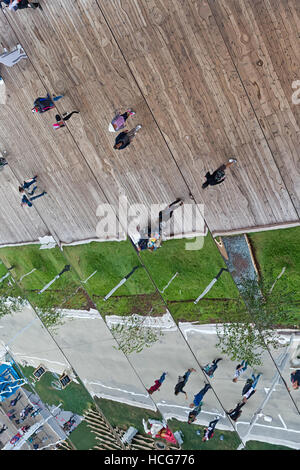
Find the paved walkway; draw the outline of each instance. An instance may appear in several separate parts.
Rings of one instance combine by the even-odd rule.
[[[252,260],[251,255],[247,241],[245,235],[239,235],[235,236],[227,236],[221,237],[226,250],[228,256],[228,260],[225,259],[225,262],[238,288],[239,288],[243,279],[257,280],[257,276]]]

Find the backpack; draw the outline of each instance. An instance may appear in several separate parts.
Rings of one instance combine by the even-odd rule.
[[[38,112],[42,113],[46,111],[55,107],[55,106],[51,99],[38,97],[34,102],[34,107],[37,108]]]
[[[111,123],[113,128],[115,132],[120,130],[121,129],[125,127],[125,120],[123,116],[119,115],[118,115],[116,116],[115,116]]]
[[[178,378],[178,382],[175,387],[175,392],[179,392],[181,389],[181,385],[184,381],[184,377],[183,376],[179,376]]]
[[[214,176],[215,181],[217,182],[221,181],[224,177],[225,176],[225,172],[224,171],[219,169],[220,170],[217,170]]]
[[[250,389],[253,383],[253,380],[251,379],[247,379],[246,383],[243,388],[242,393],[242,395],[246,394]]]

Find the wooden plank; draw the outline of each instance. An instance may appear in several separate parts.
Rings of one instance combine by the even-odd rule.
[[[273,223],[277,221],[296,220],[298,217],[274,161],[242,83],[225,45],[207,2],[195,2],[163,2],[168,14],[159,25],[152,20],[151,9],[147,1],[142,4],[143,21],[147,23],[138,33],[148,30],[144,37],[143,54],[132,59],[131,46],[136,30],[132,18],[136,18],[135,4],[124,2],[105,1],[101,4],[104,14],[133,73],[170,147],[174,157],[198,202],[205,202],[205,218],[211,230],[227,229],[264,223]],[[239,163],[223,185],[203,192],[201,186],[206,170],[215,168],[232,155],[236,156]],[[145,53],[152,33],[164,39],[165,46],[149,54]],[[123,10],[121,21],[126,24],[131,37],[120,34],[118,28],[114,26],[114,19],[118,9],[118,19]],[[175,77],[175,84],[170,87],[165,72],[165,62],[169,68],[169,74]],[[150,83],[145,78],[150,77]]]
[[[295,0],[265,0],[243,1],[237,0],[223,1],[208,1],[227,47],[240,75],[255,112],[265,135],[282,178],[299,216],[300,210],[299,154],[299,140],[300,106],[292,103],[292,83],[300,78],[300,59],[299,38],[300,16],[299,2]]]
[[[65,242],[95,237],[96,209],[100,202],[118,203],[119,194],[127,195],[129,203],[167,203],[179,196],[187,199],[190,188],[198,203],[205,203],[206,220],[211,230],[220,231],[296,220],[298,217],[288,192],[295,198],[298,191],[292,175],[288,186],[279,166],[274,164],[273,149],[283,144],[275,140],[268,144],[252,103],[226,45],[208,2],[148,0],[142,3],[136,0],[116,1],[78,0],[75,5],[71,0],[57,0],[43,4],[44,12],[6,12],[1,14],[0,40],[3,45],[21,43],[31,59],[3,71],[10,96],[6,107],[0,109],[0,116],[9,124],[0,130],[0,143],[9,148],[16,176],[21,179],[35,170],[48,185],[49,199],[40,201],[49,227]],[[106,131],[115,108],[131,106],[138,112],[128,123],[129,128],[141,122],[144,126],[130,147],[119,152],[112,149],[115,136]],[[52,126],[55,110],[40,116],[30,114],[33,99],[47,91],[67,96],[56,104],[60,112],[78,108],[81,113],[68,121],[67,129],[53,131]],[[221,186],[202,191],[201,187],[206,171],[213,170],[233,154],[240,161]],[[295,169],[296,148],[298,133],[296,129],[293,135],[293,155],[289,168]],[[286,14],[285,20],[295,32],[295,8],[291,17]],[[266,100],[264,107],[269,116],[277,116]],[[278,93],[279,101],[285,103],[282,93]],[[257,96],[260,85],[253,88]],[[75,177],[68,178],[69,170]]]
[[[149,110],[107,26],[103,26],[103,19],[99,18],[100,10],[96,8],[96,3],[84,0],[78,3],[78,10],[72,7],[72,1],[68,0],[60,5],[60,16],[57,15],[58,7],[55,3],[47,4],[44,10],[48,19],[42,23],[33,15],[27,19],[26,28],[21,28],[20,16],[15,15],[10,19],[13,29],[19,31],[20,39],[25,49],[31,50],[30,55],[34,67],[47,89],[52,90],[57,93],[66,93],[66,97],[57,103],[57,108],[61,110],[79,108],[81,112],[80,116],[68,121],[68,127],[76,144],[80,150],[82,157],[88,164],[109,202],[114,204],[118,203],[119,193],[127,195],[129,203],[145,203],[149,208],[152,203],[169,203],[178,196],[188,198],[188,190]],[[132,106],[137,115],[128,122],[128,129],[142,121],[143,128],[128,149],[119,152],[112,149],[116,135],[108,132],[108,125],[114,114],[114,108]],[[47,65],[44,56],[40,54],[40,44],[36,37],[36,22],[43,42],[48,41]],[[71,71],[73,61],[75,65],[74,74],[75,80],[71,83],[69,74],[64,85],[66,64]],[[51,63],[51,73],[46,73]],[[57,75],[59,70],[63,70],[61,76]],[[61,45],[58,53],[56,44]],[[70,41],[71,27],[73,40]],[[91,53],[90,44],[94,45]],[[68,156],[64,159],[68,162]]]

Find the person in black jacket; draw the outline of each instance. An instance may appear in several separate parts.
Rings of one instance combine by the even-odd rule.
[[[216,419],[210,422],[207,428],[204,429],[204,436],[202,440],[204,442],[212,438],[214,434],[214,430],[216,425],[220,419],[220,417],[216,417]]]
[[[241,401],[243,402],[238,403],[235,408],[230,410],[227,412],[225,413],[234,421],[235,421],[239,418],[242,413],[241,407],[242,408],[245,404],[245,402]]]
[[[185,394],[186,399],[187,399],[187,395],[185,391],[183,389],[186,384],[191,373],[191,372],[195,372],[195,369],[193,368],[189,368],[187,372],[183,375],[185,376],[179,376],[178,381],[178,382],[175,387],[175,392],[174,390],[175,395],[178,395],[180,392]]]
[[[216,185],[222,183],[225,179],[225,171],[228,167],[237,162],[237,160],[233,159],[229,159],[229,161],[225,164],[221,165],[218,169],[211,174],[208,171],[206,175],[205,174],[206,180],[203,184],[202,187],[204,189],[210,185]]]
[[[119,134],[118,135],[115,140],[115,144],[113,148],[116,149],[120,150],[126,148],[131,142],[138,131],[142,126],[138,124],[135,128],[129,131],[127,130],[124,131]]]

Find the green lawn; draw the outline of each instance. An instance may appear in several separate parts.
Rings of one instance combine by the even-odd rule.
[[[223,301],[209,301],[209,299],[235,299],[238,295],[238,291],[229,273],[224,272],[218,281],[204,298],[196,306],[193,302],[225,264],[211,236],[207,235],[204,242],[204,247],[198,251],[191,251],[185,250],[186,240],[174,240],[166,241],[156,253],[142,252],[141,257],[158,288],[162,291],[177,271],[178,274],[164,292],[163,297],[175,319],[191,321],[198,320],[203,323],[214,321],[220,318],[222,311],[228,305]],[[100,243],[94,242],[89,244],[63,248],[69,261],[83,280],[97,270],[96,274],[84,285],[102,315],[114,314],[127,315],[134,313],[148,313],[153,305],[152,315],[164,313],[165,307],[155,292],[154,287],[143,268],[138,269],[121,288],[120,287],[106,303],[101,299],[135,266],[140,263],[129,242],[110,242]]]
[[[84,411],[88,409],[93,403],[93,399],[83,386],[83,385],[72,382],[63,390],[56,390],[51,384],[52,382],[57,380],[51,372],[46,372],[38,382],[36,382],[34,389],[44,403],[48,405],[57,405],[62,402],[61,408],[67,411],[70,411],[79,415],[83,415]],[[30,366],[23,367],[19,366],[25,377],[29,378],[34,370],[34,368]]]
[[[300,233],[300,227],[289,228],[250,234],[248,235],[253,248],[255,257],[258,263],[263,282],[266,288],[270,289],[276,278],[281,272],[284,267],[286,267],[285,272],[275,285],[273,292],[278,291],[278,292],[295,291],[294,298],[299,304],[299,308],[293,309],[295,318],[299,323],[300,305],[300,295],[299,291],[300,279],[300,251],[299,247]]]
[[[220,430],[216,427],[213,437],[209,440],[205,442],[202,441],[203,436],[204,426],[199,426],[194,424],[190,424],[176,420],[177,419],[173,419],[168,421],[168,425],[173,432],[180,430],[182,431],[184,436],[183,439],[184,443],[180,446],[184,450],[236,450],[241,443],[237,433],[234,431],[224,431]],[[200,431],[201,433],[199,436],[196,431]],[[224,436],[222,440],[220,440],[220,436]]]
[[[166,301],[181,300],[195,300],[218,273],[221,268],[227,268],[212,237],[209,233],[204,239],[204,247],[200,250],[190,251],[185,249],[185,245],[188,240],[184,239],[165,241],[160,249],[156,253],[151,253],[146,251],[141,253],[142,259],[161,292],[171,279],[177,272],[178,274],[164,292],[163,296]],[[238,295],[238,291],[229,273],[223,272],[220,278],[206,295],[206,298],[236,298]]]
[[[284,446],[276,445],[271,444],[258,441],[249,441],[246,443],[246,447],[245,450],[294,450],[292,449]]]
[[[81,383],[71,382],[64,390],[56,390],[51,383],[57,380],[51,372],[46,372],[39,381],[35,383],[34,392],[41,398],[42,402],[49,406],[54,405],[58,406],[61,402],[61,409],[83,416],[84,412],[94,405],[92,398]],[[95,436],[91,431],[84,419],[69,436],[69,439],[77,450],[88,450],[93,448],[96,444]],[[29,379],[35,369],[30,366],[23,367],[18,365],[24,376]],[[28,384],[23,386],[26,390],[33,392],[32,388]]]
[[[101,398],[95,397],[95,401],[112,427],[119,427],[120,429],[127,430],[130,426],[134,426],[141,434],[145,434],[142,422],[142,419],[156,419],[160,421],[161,417],[160,413],[138,407],[134,407],[129,405],[105,399]]]
[[[130,296],[142,294],[152,294],[155,289],[145,271],[140,265],[139,260],[129,240],[120,242],[95,242],[74,246],[64,247],[64,252],[67,258],[76,271],[82,281],[86,280],[90,275],[97,271],[95,275],[89,279],[85,285],[86,289],[92,294],[103,297],[115,286],[136,266],[140,266],[133,274],[124,285],[119,288],[114,294],[116,296]]]
[[[87,423],[84,421],[82,421],[69,436],[69,438],[77,450],[92,450],[99,442],[95,437],[95,435],[91,430]]]
[[[168,307],[173,317],[176,322],[181,322],[188,321],[190,322],[197,321],[201,324],[205,324],[219,322],[223,322],[223,313],[228,310],[235,300],[228,300],[214,299],[204,298],[195,305],[193,302],[168,302]]]
[[[161,315],[165,313],[165,305],[129,241],[121,242],[95,242],[64,248],[63,254],[57,247],[50,250],[40,250],[38,245],[27,245],[22,247],[6,248],[0,249],[0,257],[8,266],[13,265],[12,273],[17,280],[35,268],[34,272],[22,280],[21,284],[29,300],[35,305],[42,307],[50,306],[79,309],[91,307],[83,289],[73,295],[80,284],[79,278],[82,282],[97,271],[83,286],[102,315],[130,315],[134,313],[142,314]],[[160,249],[155,253],[141,252],[141,259],[145,264],[158,288],[162,291],[174,275],[178,273],[162,295],[176,321],[199,321],[203,323],[218,321],[222,316],[222,312],[227,305],[228,299],[236,299],[238,295],[237,289],[229,273],[225,272],[205,297],[196,306],[193,302],[225,264],[211,236],[207,235],[204,239],[203,249],[196,251],[185,250],[186,239],[165,241]],[[37,292],[59,273],[67,263],[71,265],[71,271],[63,274],[50,288],[39,296]],[[106,302],[102,299],[136,266],[140,266],[133,274]]]
[[[201,449],[206,450],[216,449],[221,450],[229,450],[236,449],[240,444],[240,440],[235,432],[223,431],[216,430],[214,436],[211,440],[204,443],[202,441],[204,426],[192,425],[173,419],[168,421],[168,425],[173,432],[180,430],[184,433],[184,444],[182,444],[182,449],[187,450]],[[112,426],[127,430],[130,426],[134,426],[140,433],[145,435],[142,420],[154,419],[161,420],[162,418],[160,414],[146,409],[131,406],[121,403],[99,398],[94,399]],[[196,434],[197,429],[201,431],[201,436]],[[220,435],[224,435],[224,440],[220,440]]]
[[[286,271],[278,281],[274,289],[288,287],[299,290],[300,280],[300,251],[299,247],[300,233],[300,227],[291,228],[254,233],[248,235],[252,245],[257,262],[258,261],[263,280],[267,287],[271,287],[276,278],[280,273],[283,267],[286,267]]]
[[[61,305],[65,308],[82,308],[87,305],[87,300],[82,290],[73,295],[80,284],[77,275],[72,269],[64,274],[58,279],[41,295],[37,293],[41,289],[59,273],[68,263],[61,251],[57,247],[50,250],[40,250],[38,245],[27,245],[19,247],[0,248],[0,259],[4,262],[6,266],[14,266],[11,272],[15,280],[19,281],[22,276],[35,269],[35,271],[22,279],[19,283],[29,301],[39,307],[58,307]],[[1,264],[0,269],[4,269]],[[66,303],[65,299],[69,299]]]

